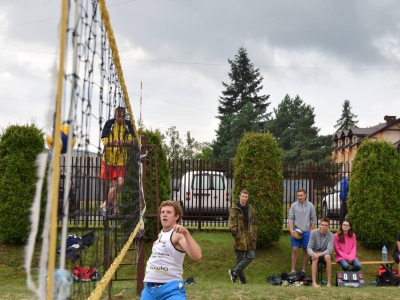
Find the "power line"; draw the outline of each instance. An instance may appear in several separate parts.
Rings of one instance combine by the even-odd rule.
[[[355,71],[353,70],[364,71],[399,71],[400,69],[400,68],[349,68],[327,67],[313,67],[291,66],[271,66],[255,65],[256,68],[282,69],[294,69],[317,70],[348,70]],[[192,62],[174,61],[165,61],[149,60],[133,59],[121,58],[121,60],[137,61],[142,62],[166,63],[171,64],[181,64],[194,65],[217,66],[227,66],[227,64],[205,63]]]
[[[27,50],[20,49],[6,48],[0,47],[0,50],[12,51],[21,52],[35,53],[46,54],[58,55],[58,53],[48,52],[41,51]]]
[[[147,114],[154,114],[165,113],[169,115],[177,115],[177,114],[182,116],[193,115],[199,115],[198,112],[183,112],[169,111],[151,110],[145,110],[143,111]],[[210,116],[214,117],[214,114],[202,114],[202,116]]]
[[[295,69],[310,70],[333,70],[354,71],[400,71],[400,68],[350,68],[328,67],[314,67],[292,66],[272,66],[260,65],[254,67],[258,68],[279,69],[292,69],[297,70]],[[228,66],[228,64],[208,63],[194,62],[176,61],[154,60],[148,60],[128,58],[120,58],[121,61],[130,61],[145,62],[158,63],[173,64],[192,65],[215,66]],[[27,50],[7,48],[0,47],[0,51],[1,50],[32,53],[39,53],[44,54],[59,55],[56,53],[40,51]]]
[[[143,100],[149,99],[162,102],[163,103],[170,103],[182,106],[184,106],[192,108],[200,109],[209,111],[212,111],[203,107],[197,107],[185,104],[169,101],[161,100],[155,98],[149,97],[143,97],[142,96]],[[139,95],[135,94],[130,94],[134,96],[138,96],[139,98]]]
[[[0,29],[4,29],[9,28],[22,26],[29,25],[37,23],[45,22],[50,21],[58,20],[60,19],[55,17],[53,18],[46,19],[35,21],[34,21],[23,23],[11,25],[0,27]]]
[[[24,26],[28,25],[50,21],[58,20],[61,18],[57,17],[53,17],[53,18],[44,19],[40,20],[23,23],[10,25],[6,26],[0,27],[0,29],[4,29],[8,28]],[[129,0],[124,2],[105,6],[108,7],[106,8],[122,5],[130,2],[134,2],[138,0]],[[71,14],[71,16],[74,16],[74,14]]]
[[[165,63],[172,64],[178,64],[195,65],[199,65],[216,66],[226,66],[227,64],[208,63],[189,62],[177,61],[165,61],[149,60],[137,59],[121,58],[121,60],[135,61],[144,62]]]
[[[15,64],[12,64],[0,62],[0,64],[7,65],[19,68],[25,70],[32,72],[38,73],[41,74],[48,76],[51,74],[49,73],[48,73],[32,70],[31,69],[22,67]]]

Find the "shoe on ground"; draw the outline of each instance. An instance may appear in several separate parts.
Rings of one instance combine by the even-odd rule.
[[[185,282],[185,284],[195,284],[195,281],[193,277],[191,277],[187,278],[187,280]]]
[[[299,275],[302,277],[300,278],[304,278],[306,275],[306,274],[304,270],[301,270],[299,273]]]
[[[233,283],[235,282],[237,278],[237,274],[232,270],[228,270],[228,272],[230,276],[231,282]]]
[[[239,280],[240,284],[246,284],[246,280],[244,276],[240,276],[242,277],[239,277]]]
[[[289,274],[289,276],[296,275],[296,271],[292,270]]]

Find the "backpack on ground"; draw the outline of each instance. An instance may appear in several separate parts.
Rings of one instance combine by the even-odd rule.
[[[267,277],[267,282],[273,285],[280,285],[282,284],[282,280],[281,277],[275,274],[273,274]]]
[[[379,268],[377,279],[378,285],[385,286],[399,286],[400,284],[400,280],[392,271],[382,264]]]

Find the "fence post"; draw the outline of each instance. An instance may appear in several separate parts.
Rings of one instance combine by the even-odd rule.
[[[158,164],[157,147],[158,146],[154,145],[155,171],[155,175],[156,183],[155,181],[156,189],[156,215],[157,229],[157,233],[160,232],[160,214],[158,213],[158,209],[160,205],[159,200],[159,189]],[[162,199],[163,202],[166,199]]]
[[[313,175],[312,167],[312,162],[309,162],[308,167],[308,171],[309,187],[309,201],[314,204],[314,196],[312,183]]]
[[[203,160],[201,159],[198,161],[200,162],[199,169],[199,196],[198,207],[198,230],[201,230],[202,209],[202,203],[203,195],[202,191],[203,187],[203,178],[202,174],[203,170]],[[194,196],[193,194],[192,197]]]
[[[91,169],[90,161],[90,157],[87,157],[87,161],[86,166],[87,166],[86,171],[86,192],[86,210],[87,216],[89,213],[90,207],[90,200],[92,199],[89,199],[90,195],[90,187],[91,189],[90,182],[90,176],[89,176]],[[86,220],[86,228],[89,228],[89,221],[87,217]]]
[[[144,279],[144,245],[145,241],[144,237],[140,237],[138,244],[138,253],[139,253],[137,269],[137,283],[136,287],[137,289],[137,293],[140,294],[144,287],[143,281]],[[141,213],[145,205],[145,200],[146,178],[146,161],[144,157],[146,153],[146,137],[141,135],[141,148],[140,150],[142,170],[141,179],[142,179],[141,186],[142,193],[139,193],[139,197],[141,197],[140,206]]]

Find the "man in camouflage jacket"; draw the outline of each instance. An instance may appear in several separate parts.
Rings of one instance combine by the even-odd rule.
[[[245,268],[254,260],[255,256],[256,242],[258,227],[254,209],[251,205],[247,203],[249,196],[248,190],[242,190],[239,196],[239,201],[230,209],[229,224],[230,230],[233,237],[233,243],[236,259],[236,267],[228,271],[232,282],[235,282],[238,276],[240,284],[245,284],[246,282],[244,271]]]

